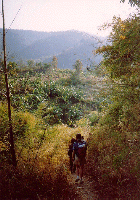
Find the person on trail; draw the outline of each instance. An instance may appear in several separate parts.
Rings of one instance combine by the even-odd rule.
[[[75,181],[76,182],[80,181],[80,183],[83,183],[83,176],[84,164],[86,164],[86,159],[85,159],[87,147],[86,142],[81,140],[81,134],[77,134],[76,137],[76,142],[74,142],[73,147],[73,152],[72,157],[74,161],[74,163],[76,166],[76,173],[77,177]]]
[[[84,141],[84,136],[81,136],[81,141]]]
[[[71,173],[75,173],[76,167],[74,163],[73,162],[72,155],[73,149],[73,145],[76,140],[73,138],[71,140],[71,144],[69,146],[68,153],[70,160],[70,169]]]

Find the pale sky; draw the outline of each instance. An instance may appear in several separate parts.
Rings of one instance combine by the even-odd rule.
[[[102,25],[106,22],[111,22],[114,15],[118,17],[119,15],[123,19],[127,18],[129,14],[134,12],[135,8],[131,7],[127,0],[125,3],[120,3],[120,0],[4,0],[5,22],[6,28],[17,29],[44,31],[50,32],[53,31],[59,31],[74,30],[83,31],[92,34],[96,34],[99,32],[99,35],[103,34],[104,36],[108,33],[106,32],[101,33],[98,31],[98,27]],[[0,18],[0,28],[2,28],[2,15]],[[1,2],[0,4],[0,13],[1,11]],[[20,12],[18,11],[21,6]],[[14,23],[12,22],[15,17]]]

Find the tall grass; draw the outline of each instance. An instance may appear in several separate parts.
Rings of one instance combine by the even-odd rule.
[[[16,155],[18,163],[16,168],[12,167],[7,160],[9,159],[8,156],[5,160],[1,162],[0,169],[0,199],[66,199],[77,199],[79,198],[76,193],[74,188],[69,182],[68,177],[70,173],[69,168],[69,162],[68,151],[69,141],[79,132],[84,134],[82,135],[88,135],[88,129],[82,127],[82,124],[86,123],[85,120],[78,122],[80,124],[75,128],[71,128],[64,125],[59,125],[48,127],[44,130],[40,129],[41,126],[39,125],[40,121],[33,115],[27,112],[25,113],[21,112],[13,113],[13,127],[15,135],[15,143]],[[4,140],[1,140],[0,151],[4,148]],[[4,124],[5,118],[2,117],[6,113],[1,114],[1,118]],[[4,132],[4,129],[1,130]]]
[[[89,139],[89,146],[88,151],[89,153],[88,158],[87,173],[95,182],[96,188],[99,192],[102,198],[106,198],[135,199],[139,200],[139,192],[140,176],[139,172],[140,166],[139,152],[140,146],[139,139],[139,135],[136,131],[132,133],[127,131],[124,126],[122,128],[113,122],[111,126],[111,121],[107,122],[107,113],[99,122],[99,124],[95,126],[93,131]]]

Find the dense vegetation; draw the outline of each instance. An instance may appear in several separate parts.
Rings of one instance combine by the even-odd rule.
[[[125,199],[138,199],[138,193],[140,160],[139,159],[140,140],[139,129],[139,114],[140,110],[139,101],[139,86],[140,76],[139,72],[140,60],[140,53],[139,49],[140,43],[140,33],[139,18],[135,15],[123,21],[119,18],[114,18],[112,24],[113,24],[112,33],[110,36],[111,45],[104,46],[98,49],[95,53],[104,53],[104,58],[103,65],[106,69],[110,78],[110,88],[109,92],[105,94],[109,97],[111,103],[103,104],[104,108],[102,111],[102,116],[99,121],[98,125],[94,128],[89,147],[90,151],[89,156],[90,174],[97,180],[98,184],[105,196],[107,195],[113,198],[117,197]]]
[[[9,62],[8,67],[9,83],[11,95],[12,115],[12,122],[17,163],[16,168],[11,165],[11,159],[9,139],[9,130],[6,99],[6,95],[4,79],[4,74],[0,72],[0,85],[1,89],[0,100],[0,152],[1,150],[0,159],[1,163],[0,170],[0,199],[71,199],[78,198],[72,186],[70,187],[68,180],[69,169],[68,162],[67,149],[71,137],[75,137],[75,134],[79,132],[88,140],[88,156],[87,160],[86,173],[94,182],[93,186],[99,193],[99,199],[107,198],[110,199],[138,199],[139,191],[139,182],[140,178],[139,173],[140,164],[139,155],[140,144],[139,125],[139,72],[140,56],[139,47],[140,35],[139,16],[134,15],[123,21],[119,18],[114,18],[112,24],[112,32],[109,38],[109,44],[97,49],[95,53],[104,54],[104,59],[100,66],[93,67],[83,71],[81,61],[77,60],[72,70],[57,69],[57,58],[53,57],[52,63],[39,63],[29,60],[26,65],[20,66],[14,62]],[[1,59],[1,72],[3,72],[3,62]]]
[[[9,62],[8,67],[9,83],[11,95],[12,115],[12,122],[17,162],[16,172],[14,168],[8,165],[12,163],[10,151],[8,116],[7,112],[5,84],[4,83],[4,74],[1,73],[1,92],[0,114],[1,124],[0,128],[1,134],[0,140],[1,154],[0,159],[2,164],[1,167],[1,183],[2,192],[1,197],[2,199],[17,198],[30,198],[47,197],[50,199],[56,198],[60,199],[68,196],[72,198],[76,194],[72,192],[73,188],[69,189],[69,184],[66,177],[68,174],[68,163],[67,150],[69,142],[72,136],[75,137],[76,132],[81,132],[85,135],[88,131],[84,132],[88,124],[86,119],[83,122],[82,118],[89,115],[90,123],[94,123],[91,112],[99,107],[99,98],[94,97],[98,95],[98,88],[102,87],[103,82],[102,77],[97,77],[86,71],[82,72],[82,64],[80,60],[78,60],[73,67],[73,70],[63,70],[57,69],[57,63],[55,58],[50,64],[35,63],[30,60],[27,62],[27,66],[20,66],[14,62]],[[1,72],[3,71],[3,61],[1,61]],[[44,188],[48,189],[43,194]],[[97,81],[100,83],[96,86]],[[36,187],[41,184],[40,188]],[[93,117],[97,115],[93,113]],[[24,180],[26,184],[22,184]],[[7,188],[4,187],[8,184]]]

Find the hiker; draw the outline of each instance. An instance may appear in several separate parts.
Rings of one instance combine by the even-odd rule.
[[[76,167],[74,163],[73,162],[72,155],[73,149],[73,145],[76,140],[73,138],[71,140],[71,144],[69,146],[68,153],[70,160],[70,169],[71,173],[75,173]]]
[[[84,136],[81,136],[81,141],[84,141]]]
[[[73,147],[73,152],[72,157],[76,166],[76,173],[77,177],[75,181],[76,182],[80,181],[80,183],[83,183],[83,176],[84,164],[86,164],[86,159],[85,159],[87,147],[86,142],[81,140],[81,134],[77,134],[76,137],[76,142],[74,142]]]

